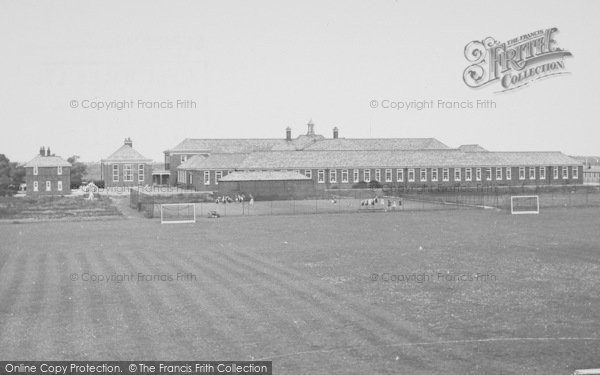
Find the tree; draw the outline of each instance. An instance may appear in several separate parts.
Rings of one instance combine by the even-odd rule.
[[[371,180],[369,183],[369,188],[372,189],[377,189],[382,188],[382,184],[378,181],[374,180]]]
[[[81,185],[86,172],[87,165],[82,162],[78,161],[80,156],[73,155],[66,160],[72,165],[70,169],[71,188],[78,189]]]
[[[3,154],[0,154],[0,196],[12,196],[18,191],[20,184],[24,182],[25,170],[23,167],[18,166],[18,163],[12,162]]]

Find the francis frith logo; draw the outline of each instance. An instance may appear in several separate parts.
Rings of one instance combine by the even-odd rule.
[[[471,64],[464,70],[463,79],[466,85],[472,88],[479,88],[497,82],[501,85],[499,92],[511,90],[522,87],[542,78],[567,74],[564,58],[573,56],[568,50],[559,48],[555,39],[558,29],[554,28],[542,29],[514,38],[502,43],[491,37],[486,38],[480,41],[473,41],[466,45],[464,52],[466,58]]]

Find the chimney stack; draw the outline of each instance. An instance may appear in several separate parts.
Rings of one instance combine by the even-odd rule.
[[[338,133],[338,129],[339,128],[335,127],[333,129],[333,139],[338,139],[339,131]]]
[[[308,123],[307,125],[308,129],[307,134],[309,136],[313,136],[314,134],[314,124],[311,119]]]
[[[49,145],[46,150],[46,156],[51,156],[50,149]]]
[[[124,144],[129,146],[132,147],[132,141],[130,137],[128,137],[124,140]]]
[[[287,141],[291,141],[292,138],[291,133],[291,128],[288,126],[286,129],[286,139]]]
[[[45,149],[42,145],[42,148],[41,146],[39,152],[41,156],[45,156]]]

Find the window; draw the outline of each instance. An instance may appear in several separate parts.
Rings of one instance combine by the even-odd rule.
[[[220,179],[223,177],[223,171],[215,171],[215,184],[218,184]]]
[[[502,168],[500,167],[496,167],[495,172],[496,170],[496,180],[502,180]]]
[[[431,171],[431,181],[436,182],[438,181],[438,169],[436,168],[432,168]]]
[[[376,169],[375,172],[375,180],[379,182],[381,182],[381,171],[380,169]]]
[[[562,178],[564,179],[568,179],[568,167],[564,166],[562,168]]]
[[[546,179],[546,171],[545,167],[540,167],[539,170],[539,178],[543,180]]]
[[[402,182],[404,181],[404,177],[403,168],[398,168],[397,171],[397,182]]]
[[[454,171],[454,181],[461,181],[461,169],[459,168],[455,168]]]
[[[415,180],[415,170],[413,169],[408,169],[408,181],[410,182],[414,182]]]
[[[62,175],[62,166],[57,166],[57,175]]]
[[[554,179],[558,179],[559,175],[558,167],[553,167],[553,177]]]
[[[427,172],[426,168],[420,168],[420,181],[422,182],[426,182],[427,180]]]
[[[133,181],[133,168],[131,164],[125,164],[123,167],[123,181]]]
[[[392,169],[386,169],[385,172],[385,181],[388,182],[392,182]]]
[[[33,169],[33,175],[38,175],[38,166],[34,166]]]
[[[343,169],[341,173],[342,183],[348,183],[348,171],[347,169]]]
[[[536,172],[535,167],[529,167],[529,179],[531,180],[535,180],[536,176]]]
[[[118,182],[119,180],[119,166],[116,164],[114,164],[112,170],[112,178],[113,182]]]
[[[467,181],[471,181],[472,179],[472,169],[470,168],[466,168],[465,171],[465,180]]]
[[[364,172],[364,181],[366,182],[370,182],[371,179],[370,174],[371,170],[369,169],[365,169]]]
[[[330,183],[337,183],[337,170],[335,169],[331,169],[330,172],[329,179]]]
[[[489,167],[485,169],[485,177],[486,181],[491,181],[492,179],[492,169],[493,168]]]
[[[325,170],[318,170],[318,175],[317,182],[319,183],[323,183],[325,182],[324,171]]]
[[[144,164],[139,164],[138,167],[138,182],[143,183],[145,179]]]
[[[442,177],[443,181],[449,181],[449,170],[448,168],[444,168],[442,172]]]
[[[51,181],[46,181],[46,191],[51,191]]]
[[[506,171],[505,172],[506,178],[507,180],[511,180],[512,178],[512,172],[511,167],[506,167]]]
[[[476,181],[481,181],[481,168],[476,168]]]
[[[193,175],[191,171],[189,174],[189,183],[190,185],[193,184]]]
[[[183,163],[187,160],[187,155],[181,155],[180,158],[180,162]]]
[[[354,169],[353,172],[353,179],[354,183],[360,182],[359,181],[359,171],[358,169]]]
[[[578,179],[578,168],[577,166],[573,166],[572,169],[572,178],[574,179]]]
[[[204,171],[204,176],[203,181],[205,185],[210,185],[210,171]]]
[[[519,180],[524,180],[525,178],[525,168],[523,167],[519,167]]]
[[[308,170],[305,170],[305,176],[312,179],[312,171],[310,169],[306,169]]]
[[[33,191],[37,192],[39,188],[38,187],[38,181],[34,181],[33,184]]]
[[[57,184],[57,189],[58,191],[62,191],[63,189],[62,181],[58,181]]]

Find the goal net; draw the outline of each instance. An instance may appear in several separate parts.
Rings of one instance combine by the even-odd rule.
[[[539,214],[539,196],[535,195],[528,196],[511,196],[511,214]]]
[[[160,204],[161,214],[161,224],[171,224],[192,223],[196,223],[196,212],[194,203],[180,203],[176,204]]]

